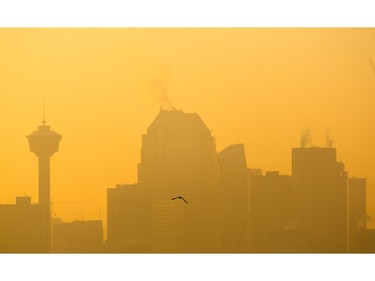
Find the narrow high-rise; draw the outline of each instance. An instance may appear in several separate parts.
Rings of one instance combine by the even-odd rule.
[[[30,151],[34,153],[38,157],[39,167],[39,199],[40,213],[41,235],[41,252],[46,253],[51,252],[51,227],[50,204],[50,158],[54,153],[58,151],[60,139],[63,137],[49,128],[51,127],[45,125],[46,121],[42,120],[43,126],[38,126],[38,130],[33,132],[27,136],[29,144]]]
[[[249,217],[247,207],[250,202],[248,202],[248,170],[246,162],[245,150],[243,144],[234,144],[227,147],[218,153],[219,173],[219,185],[222,191],[223,227],[223,251],[230,253],[246,251],[245,242],[245,236],[249,222]]]

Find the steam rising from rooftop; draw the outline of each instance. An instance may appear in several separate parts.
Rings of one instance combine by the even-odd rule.
[[[332,148],[333,144],[333,141],[330,137],[330,133],[328,129],[326,132],[326,145],[328,148]]]
[[[309,144],[311,145],[312,139],[312,137],[310,133],[310,128],[307,128],[303,131],[302,132],[300,141],[300,145],[302,148]]]
[[[146,88],[150,91],[152,97],[155,101],[159,103],[160,107],[167,110],[172,109],[171,103],[167,93],[167,85],[169,81],[170,71],[168,66],[164,64],[159,63],[152,64],[145,83]]]

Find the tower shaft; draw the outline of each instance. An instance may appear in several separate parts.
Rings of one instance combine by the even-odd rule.
[[[54,153],[58,151],[59,143],[62,137],[62,136],[55,132],[50,130],[50,126],[45,126],[45,120],[43,120],[43,125],[38,127],[38,130],[33,132],[27,137],[29,142],[30,151],[34,153],[38,157],[39,175],[38,174],[39,182],[39,197],[40,219],[40,251],[43,253],[50,253],[52,248],[51,235],[51,220],[50,197],[50,158]]]
[[[51,252],[51,227],[50,204],[50,156],[38,156],[39,168],[39,203],[40,207],[41,237],[41,252],[46,253]]]
[[[38,157],[39,167],[39,204],[42,205],[50,207],[50,157],[48,156],[40,156]]]

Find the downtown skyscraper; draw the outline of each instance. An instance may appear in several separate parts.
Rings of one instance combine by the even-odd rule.
[[[176,110],[160,110],[159,114],[148,128],[146,133],[142,138],[141,162],[138,167],[138,182],[141,188],[152,197],[152,243],[154,252],[220,252],[220,241],[221,217],[220,196],[218,180],[218,166],[215,139],[208,128],[196,113],[186,113]],[[178,199],[170,200],[180,196],[186,200]]]

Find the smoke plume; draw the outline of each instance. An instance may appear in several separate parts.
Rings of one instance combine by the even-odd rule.
[[[328,148],[332,148],[333,144],[333,140],[330,138],[330,134],[328,129],[326,132],[326,145]]]
[[[170,72],[168,66],[164,64],[156,63],[151,66],[150,71],[145,83],[146,88],[150,91],[152,98],[164,109],[170,109],[172,108],[170,100],[167,93],[167,86],[169,79]]]
[[[300,141],[300,145],[302,148],[309,144],[311,145],[312,138],[310,132],[310,128],[307,128],[302,132]]]

